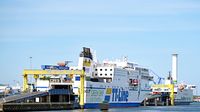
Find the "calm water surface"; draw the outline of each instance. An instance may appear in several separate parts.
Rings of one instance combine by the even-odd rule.
[[[107,112],[200,112],[200,103],[194,103],[190,105],[173,106],[161,106],[153,107],[155,106],[142,107],[126,108],[113,108],[108,110]],[[69,110],[53,111],[36,111],[39,112],[102,112],[101,110],[97,109],[86,109],[82,110]]]

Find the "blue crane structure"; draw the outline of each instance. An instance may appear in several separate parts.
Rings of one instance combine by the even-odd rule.
[[[157,80],[154,79],[153,82],[155,84],[162,84],[162,81],[166,79],[162,77],[161,77],[154,72],[155,71],[150,70],[150,74],[152,74],[152,75],[157,77]]]

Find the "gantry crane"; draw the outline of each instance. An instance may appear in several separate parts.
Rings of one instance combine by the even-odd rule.
[[[28,89],[28,77],[29,75],[33,75],[35,79],[39,78],[39,75],[72,75],[70,74],[74,75],[77,74],[75,75],[80,75],[80,101],[79,103],[82,108],[84,107],[84,88],[85,74],[84,70],[48,70],[50,69],[46,70],[36,70],[32,69],[30,70],[24,70],[23,73],[23,91],[27,91]]]

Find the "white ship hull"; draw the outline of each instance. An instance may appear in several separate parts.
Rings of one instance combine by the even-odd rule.
[[[85,89],[85,108],[98,108],[99,103],[105,102],[109,103],[109,106],[112,107],[132,107],[139,106],[144,99],[149,95],[150,91],[151,90],[129,90],[129,87],[121,84],[121,87],[118,83],[117,85],[115,84],[109,83],[111,84],[100,84],[92,82],[90,82],[86,83],[87,87]],[[115,87],[117,86],[119,88],[113,88],[115,85]],[[93,85],[92,87],[88,85]]]
[[[193,102],[193,90],[191,89],[185,89],[181,91],[179,90],[178,90],[176,95],[175,96],[175,105],[188,105]]]

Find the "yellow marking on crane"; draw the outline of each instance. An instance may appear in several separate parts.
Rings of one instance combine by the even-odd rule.
[[[24,69],[23,74],[34,75],[58,75],[73,74],[82,74],[82,70],[25,70]]]
[[[153,88],[169,88],[171,90],[170,93],[170,98],[171,104],[173,107],[174,103],[174,97],[175,99],[174,92],[174,84],[165,84],[167,85],[163,84],[159,84],[157,85],[152,85]]]
[[[34,74],[34,78],[36,79],[40,77],[39,76],[38,74]]]
[[[175,99],[174,94],[174,84],[170,84],[169,86],[171,89],[170,95],[171,105],[174,106],[174,97]]]
[[[84,106],[84,90],[85,76],[85,72],[82,70],[38,70],[34,69],[28,70],[27,69],[23,71],[23,91],[27,91],[28,89],[28,75],[34,75],[34,76],[35,79],[39,78],[39,75],[68,75],[72,77],[72,76],[76,74],[76,75],[80,75],[80,84],[81,82],[80,89],[80,102],[79,102],[81,107],[83,108]]]
[[[25,74],[22,76],[24,77],[23,82],[23,91],[26,91],[28,88],[28,76],[29,75]]]
[[[80,104],[81,108],[84,108],[84,87],[85,79],[85,75],[80,75],[80,84],[81,82],[80,87]]]

